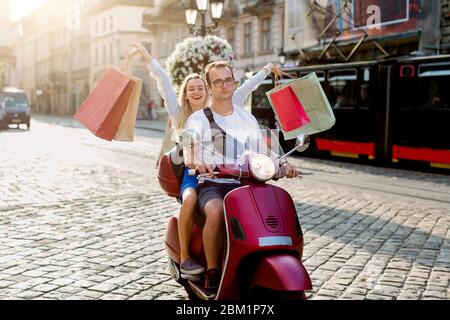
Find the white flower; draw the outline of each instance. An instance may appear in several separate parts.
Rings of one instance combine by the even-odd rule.
[[[227,61],[231,64],[233,64],[233,52],[232,48],[227,41],[216,36],[207,36],[205,37],[193,37],[185,39],[183,42],[177,44],[173,53],[167,58],[166,63],[167,69],[169,72],[175,85],[179,85],[188,74],[196,71],[203,73],[205,66],[212,61],[223,60]],[[207,61],[203,61],[206,57]]]

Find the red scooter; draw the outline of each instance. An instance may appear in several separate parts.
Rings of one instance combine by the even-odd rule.
[[[228,193],[224,199],[224,216],[226,228],[226,243],[222,265],[222,279],[215,299],[222,300],[267,299],[284,300],[306,299],[305,290],[312,290],[311,279],[301,261],[303,250],[303,237],[294,203],[289,193],[279,187],[266,183],[277,175],[280,160],[296,150],[301,151],[306,150],[308,144],[303,136],[298,139],[295,147],[288,153],[282,156],[273,153],[274,147],[270,153],[248,153],[240,164],[216,166],[215,173],[218,178],[230,178],[239,179],[242,186]],[[196,276],[182,275],[180,271],[179,242],[177,223],[178,218],[174,216],[169,219],[166,232],[165,245],[169,258],[169,270],[174,280],[184,286],[190,298],[205,298],[200,289],[204,283],[202,277]],[[191,257],[206,266],[202,240],[202,219],[194,219],[190,248]],[[168,191],[176,185],[176,180],[169,181],[170,160],[162,157],[160,164],[159,175],[161,185],[168,194],[177,195],[176,190]],[[264,140],[270,144],[271,136]]]

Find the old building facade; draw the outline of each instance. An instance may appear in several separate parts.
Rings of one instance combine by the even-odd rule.
[[[24,88],[28,92],[35,111],[40,112],[71,115],[75,112],[106,68],[113,66],[119,67],[131,43],[142,42],[163,67],[167,58],[173,51],[177,43],[190,36],[183,12],[190,0],[63,0],[48,0],[41,6],[14,26],[8,38],[4,32],[0,38],[0,52],[2,64],[2,81]],[[359,36],[347,41],[341,37],[347,32],[344,23],[338,19],[333,20],[333,16],[345,15],[345,10],[354,10],[355,1],[345,0],[334,1],[318,0],[319,5],[340,4],[331,15],[320,15],[317,9],[310,13],[311,6],[308,0],[225,0],[223,16],[215,33],[224,38],[232,45],[235,56],[235,77],[241,82],[269,62],[278,62],[280,51],[286,55],[285,67],[305,63],[343,61],[349,56],[353,60],[367,60],[385,54],[400,54],[420,50],[420,31],[424,26],[419,24],[406,36],[399,38],[366,37],[357,48]],[[140,58],[135,58],[129,66],[129,71],[143,80],[139,118],[146,118],[145,105],[150,98],[160,107],[162,102],[153,79],[149,77],[147,69]],[[440,0],[439,5],[439,19],[433,22],[439,26],[439,41],[434,43],[436,49],[429,49],[434,53],[446,53],[450,46],[450,0]],[[332,42],[334,31],[341,31],[341,36]],[[166,115],[161,107],[158,112],[161,119]],[[410,7],[419,0],[409,0]],[[15,34],[21,35],[16,39],[10,36]],[[2,14],[8,9],[2,7]]]
[[[72,53],[70,44],[71,40],[70,25],[68,21],[69,12],[78,5],[78,0],[59,1],[55,0],[48,0],[30,15],[23,18],[17,26],[19,37],[16,44],[17,60],[16,68],[17,84],[27,92],[32,105],[33,111],[56,114],[66,114],[70,113],[69,94],[70,72],[71,68],[70,59]]]
[[[317,0],[312,4],[307,0],[285,0],[284,47],[289,58],[297,59],[301,64],[356,61],[377,59],[389,56],[407,55],[412,53],[419,55],[439,54],[448,52],[450,40],[450,13],[448,0],[432,1],[407,0],[397,1],[380,0],[369,2],[364,1],[342,0],[333,1],[323,0]]]
[[[17,48],[16,77],[17,86],[24,88],[28,93],[34,111],[53,114],[73,115],[107,67],[119,67],[131,43],[138,42],[149,42],[149,33],[141,26],[142,14],[152,3],[147,0],[131,1],[100,0],[96,1],[74,0],[48,0],[27,17],[23,18],[17,28],[20,32],[20,36],[16,44]],[[145,104],[149,97],[148,74],[146,66],[138,59],[133,59],[129,66],[129,71],[144,80],[139,116],[143,117],[145,113]]]
[[[150,43],[151,37],[146,29],[142,27],[142,17],[144,12],[149,6],[153,6],[152,1],[144,0],[123,1],[109,0],[96,0],[94,1],[88,1],[82,8],[82,15],[88,24],[87,26],[89,34],[89,50],[84,52],[89,52],[89,87],[92,88],[107,68],[112,67],[120,68],[122,63],[131,44],[139,42],[146,44]],[[149,76],[147,69],[140,58],[130,60],[127,71],[143,80],[140,103],[138,114],[138,118],[145,118],[146,114],[145,107],[151,96],[151,88]]]
[[[224,10],[219,27],[215,33],[228,41],[233,48],[235,56],[235,73],[237,79],[241,80],[247,72],[257,71],[269,62],[277,62],[279,53],[283,46],[284,1],[280,0],[247,1],[231,0],[225,0]],[[190,36],[185,20],[184,11],[190,1],[175,1],[167,0],[157,2],[157,8],[148,11],[144,16],[144,25],[151,33],[160,35],[155,38],[155,53],[162,63],[173,50],[175,44]],[[197,17],[198,22],[201,17]]]
[[[9,16],[10,9],[9,0],[0,2],[0,30],[8,31],[10,32],[0,32],[0,89],[5,86],[11,86],[15,85],[15,73],[13,72],[15,65],[15,58],[13,45],[14,43],[14,36],[11,31],[13,28],[13,23],[10,21]]]
[[[277,63],[279,54],[283,47],[284,1],[280,0],[247,1],[231,0],[225,0],[223,14],[215,34],[227,40],[233,48],[235,75],[236,79],[241,82],[253,73],[258,71],[269,62]],[[185,18],[184,11],[190,0],[179,1],[167,0],[155,1],[155,6],[146,11],[143,18],[143,25],[152,35],[153,56],[158,59],[161,65],[165,67],[165,61],[174,49],[176,44],[191,36]],[[207,26],[212,25],[211,19],[207,15],[206,22]],[[200,22],[200,17],[197,17],[197,26]],[[288,65],[296,62],[287,61]]]

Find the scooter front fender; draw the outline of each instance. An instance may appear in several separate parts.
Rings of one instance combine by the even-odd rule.
[[[306,270],[297,257],[286,254],[273,254],[275,255],[264,256],[256,263],[258,267],[256,269],[252,277],[250,284],[250,289],[259,286],[275,290],[284,291],[295,291],[312,290],[312,285],[311,280]]]

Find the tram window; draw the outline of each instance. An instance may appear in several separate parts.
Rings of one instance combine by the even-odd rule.
[[[329,71],[328,73],[329,81],[337,81],[341,80],[352,81],[357,80],[357,73],[356,69],[344,69],[342,70],[337,70]]]
[[[273,84],[271,79],[267,79],[262,82],[262,83],[252,94],[252,108],[257,109],[270,109],[271,107],[269,102],[265,93],[273,88]]]
[[[419,110],[429,110],[450,109],[450,91],[447,89],[450,88],[450,76],[424,76],[426,77],[410,78],[403,78],[399,80],[395,90],[393,90],[394,94],[393,101],[394,105],[399,109],[408,110],[414,109]]]
[[[259,95],[260,96],[256,95],[252,98],[254,99],[253,108],[260,109],[270,109],[271,107],[269,103],[268,99],[263,96]]]
[[[450,76],[450,63],[432,63],[428,64],[423,64],[419,66],[419,77],[424,78],[429,77]]]
[[[312,71],[308,72],[302,72],[300,73],[300,77],[303,77],[308,75],[313,72],[315,72],[319,81],[322,82],[326,81],[325,80],[325,72],[323,71]]]
[[[423,64],[419,66],[419,70],[420,96],[419,102],[420,102],[419,108],[428,109],[450,109],[450,94],[448,90],[450,86],[450,63],[446,62],[441,63],[433,63]]]
[[[370,80],[370,74],[371,70],[368,68],[364,68],[363,71],[364,69],[363,74],[364,82],[369,82]]]
[[[448,89],[450,86],[450,75],[448,76],[428,77],[420,79],[420,101],[419,108],[428,109],[450,109],[450,93]]]
[[[359,82],[358,101],[358,106],[359,108],[364,110],[368,109],[372,106],[373,102],[373,96],[372,87],[370,82],[371,78],[371,73],[372,69],[369,67],[367,67],[362,69],[362,75],[363,81]]]
[[[394,85],[393,89],[391,90],[393,106],[401,110],[409,110],[417,107],[417,104],[419,100],[418,96],[421,89],[419,83],[416,78],[398,78],[397,82]]]
[[[371,89],[369,84],[362,84],[360,85],[359,96],[359,105],[358,105],[360,109],[369,109],[372,105],[372,100]]]
[[[352,109],[356,107],[357,103],[357,71],[353,69],[348,69],[344,70],[336,70],[328,72],[328,84],[326,92],[328,98],[333,109]]]

